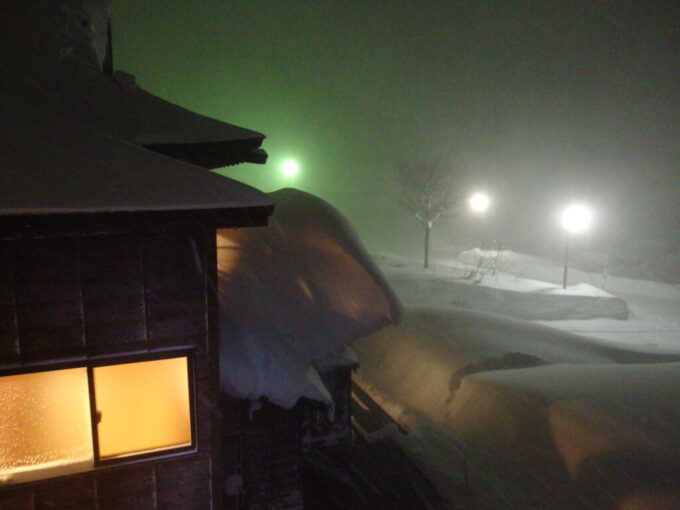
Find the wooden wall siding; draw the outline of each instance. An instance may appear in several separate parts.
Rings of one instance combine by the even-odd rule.
[[[194,374],[196,398],[196,435],[198,452],[148,460],[135,464],[102,467],[85,473],[13,486],[0,486],[0,510],[221,510],[219,487],[211,481],[219,466],[219,455],[215,443],[219,438],[213,426],[218,405],[218,360],[211,352],[217,348],[217,304],[207,276],[216,273],[215,231],[197,228],[195,232],[152,235],[123,234],[61,239],[0,239],[0,367],[13,368],[27,362],[55,360],[66,356],[117,355],[168,346],[194,346]]]
[[[244,492],[242,486],[240,493],[238,489],[238,479],[242,481],[244,476],[243,467],[243,444],[244,430],[249,426],[248,414],[249,402],[241,399],[236,399],[221,392],[220,396],[219,419],[219,429],[221,434],[222,464],[221,474],[223,495],[223,510],[244,510]],[[227,480],[230,487],[228,494],[227,490]]]
[[[328,370],[320,375],[336,402],[334,420],[329,420],[327,407],[303,399],[293,410],[286,410],[266,403],[250,417],[247,402],[221,395],[220,410],[222,439],[223,479],[227,480],[231,476],[242,476],[244,483],[241,494],[225,496],[223,510],[291,510],[304,508],[301,497],[301,468],[303,456],[303,440],[307,442],[306,448],[328,444],[338,444],[351,438],[350,406],[351,398],[351,367],[341,367]]]
[[[45,239],[14,243],[14,287],[20,351],[23,359],[30,360],[81,355],[85,352],[81,289],[79,284],[80,276],[78,241],[74,239],[45,240]]]
[[[202,460],[198,460],[190,463],[169,463],[159,465],[156,471],[157,475],[156,479],[158,498],[158,508],[164,510],[211,510],[211,486],[204,481],[210,480],[211,472],[209,463]]]
[[[0,243],[0,366],[3,362],[10,364],[17,363],[20,359],[20,355],[18,337],[18,329],[16,313],[16,306],[14,284],[14,274],[15,274],[13,245],[9,245]]]
[[[262,409],[255,412],[242,439],[243,471],[244,484],[243,508],[250,510],[295,510],[302,509],[301,487],[301,447],[299,436],[298,418],[296,413],[267,404]]]
[[[55,481],[50,481],[39,485],[35,490],[35,510],[67,510],[90,509],[96,508],[96,488],[95,477],[86,475]]]
[[[298,404],[301,424],[301,431],[303,451],[307,452],[312,447],[334,445],[351,440],[351,377],[352,369],[348,367],[339,367],[326,370],[320,374],[322,381],[332,396],[334,403],[334,410],[333,415],[329,417],[329,411],[327,407],[313,401],[305,400]]]
[[[0,510],[37,510],[34,505],[34,497],[33,493],[26,491],[22,491],[6,495],[4,498],[1,492],[0,495]]]
[[[39,360],[138,350],[163,346],[196,345],[207,351],[206,237],[198,236],[164,234],[155,236],[99,236],[86,238],[21,240],[0,240],[0,365]]]
[[[221,474],[224,481],[221,488],[223,491],[223,505],[222,510],[243,510],[243,502],[242,494],[239,490],[239,485],[243,480],[243,460],[242,437],[241,433],[234,435],[224,435],[221,442],[222,452],[222,470]]]
[[[157,510],[156,499],[157,501],[155,469],[152,465],[118,470],[105,471],[102,475],[97,477],[97,497],[99,505],[99,510],[119,510],[125,508],[137,510]]]
[[[85,336],[88,346],[95,351],[106,351],[107,347],[114,344],[140,346],[146,341],[147,335],[145,304],[145,291],[142,241],[139,237],[129,236],[107,236],[109,237],[85,238],[80,241],[80,246]]]
[[[179,461],[168,461],[151,465],[111,469],[42,482],[10,491],[0,491],[0,510],[213,510],[211,499],[210,464],[208,456],[194,457]]]
[[[148,332],[149,340],[157,344],[171,345],[190,339],[191,343],[198,344],[206,338],[206,301],[205,258],[201,254],[205,252],[205,247],[199,244],[199,239],[183,239],[179,240],[164,236],[146,240],[144,248],[144,262],[146,269],[146,289]]]

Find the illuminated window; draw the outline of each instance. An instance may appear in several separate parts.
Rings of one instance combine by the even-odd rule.
[[[147,452],[191,445],[191,432],[189,394],[186,357],[152,361],[99,367],[94,368],[94,382],[96,406],[99,420],[97,427],[100,458],[103,460]]]
[[[89,470],[101,462],[112,462],[132,456],[189,448],[192,444],[191,408],[189,378],[189,360],[187,356],[130,363],[73,368],[0,377],[0,485],[19,483]],[[93,430],[93,415],[97,421]]]
[[[0,484],[17,483],[90,469],[93,465],[92,438],[87,372],[85,368],[73,369],[0,377]]]

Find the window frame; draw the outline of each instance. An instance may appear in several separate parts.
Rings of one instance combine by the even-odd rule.
[[[93,471],[99,468],[127,464],[132,464],[153,459],[158,460],[186,455],[198,452],[197,437],[197,421],[195,367],[195,347],[190,348],[172,348],[138,353],[110,354],[90,357],[85,359],[62,360],[51,362],[43,362],[27,364],[20,367],[0,368],[0,377],[55,371],[77,368],[85,368],[87,373],[87,380],[89,401],[93,459]],[[187,362],[190,432],[190,445],[174,447],[105,459],[100,458],[98,427],[98,412],[96,408],[96,397],[94,381],[94,369],[98,367],[152,361],[176,358],[186,358]],[[52,479],[47,477],[43,480]]]

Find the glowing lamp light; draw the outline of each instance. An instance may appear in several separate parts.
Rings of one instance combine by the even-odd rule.
[[[580,233],[588,230],[592,223],[592,214],[590,210],[584,206],[579,204],[573,204],[564,209],[561,216],[561,223],[564,229],[571,233]]]
[[[282,172],[286,177],[293,178],[299,173],[299,167],[298,163],[292,160],[286,160],[282,166]]]
[[[470,207],[472,211],[479,213],[484,213],[488,208],[490,204],[490,200],[487,194],[481,193],[475,193],[470,197],[468,202]]]

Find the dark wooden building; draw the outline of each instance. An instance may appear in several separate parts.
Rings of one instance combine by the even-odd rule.
[[[321,373],[321,378],[331,394],[334,402],[334,409],[303,397],[292,409],[287,410],[265,401],[257,411],[252,412],[248,402],[222,394],[220,407],[223,456],[224,497],[223,502],[224,510],[300,510],[305,507],[303,493],[304,479],[303,466],[305,457],[314,449],[319,447],[348,445],[352,439],[351,410],[351,372],[353,368],[350,364],[325,368]]]
[[[236,341],[220,326],[221,306],[253,327],[252,336],[277,327],[300,326],[295,335],[338,348],[399,318],[398,302],[352,235],[336,240],[332,233],[346,228],[334,210],[308,208],[300,195],[280,194],[284,215],[274,233],[284,226],[293,242],[284,258],[260,259],[239,245],[236,249],[246,262],[242,274],[275,283],[253,292],[248,278],[233,280],[232,302],[219,301],[216,234],[266,225],[273,210],[272,198],[254,189],[205,170],[245,162],[263,163],[262,134],[197,115],[141,90],[131,76],[113,70],[106,0],[34,0],[17,3],[0,17],[0,51],[5,77],[0,83],[0,335],[0,510],[293,510],[302,508],[302,458],[311,448],[350,440],[351,363],[315,367],[334,410],[304,397],[290,410],[267,402],[267,394],[229,396],[220,392],[219,348]],[[314,271],[299,274],[273,262],[287,257]],[[288,337],[280,331],[267,340],[279,341]],[[273,252],[265,235],[264,250]]]
[[[214,224],[225,225],[218,211],[203,211],[194,218],[189,210],[176,213],[112,215],[102,224],[94,214],[77,234],[54,235],[62,225],[61,218],[50,218],[48,226],[22,216],[20,230],[4,222],[0,247],[2,270],[0,285],[0,347],[3,358],[0,373],[1,425],[0,508],[5,509],[210,509],[221,491],[218,424],[213,411],[218,401],[216,302],[212,289],[215,265]],[[62,218],[72,228],[74,217]]]
[[[219,407],[216,229],[265,225],[273,207],[270,198],[256,190],[204,169],[247,161],[262,162],[267,155],[259,149],[264,135],[195,115],[142,91],[128,75],[105,73],[88,36],[97,21],[78,2],[24,1],[2,14],[2,60],[6,78],[0,86],[0,286],[0,510],[207,510],[221,507],[223,476]]]

